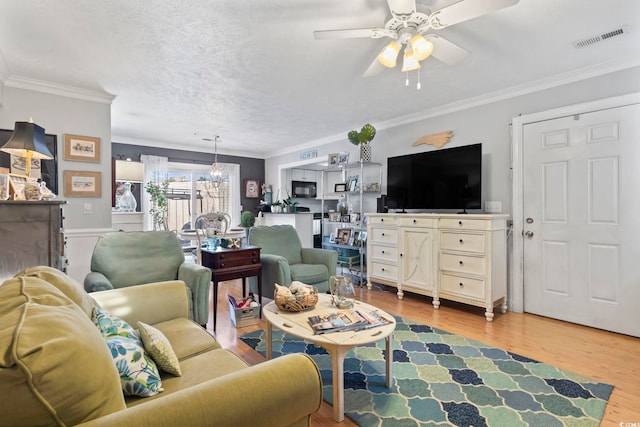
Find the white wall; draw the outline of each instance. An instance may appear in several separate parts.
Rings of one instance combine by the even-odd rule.
[[[442,114],[431,112],[429,118],[384,129],[378,126],[378,132],[372,143],[372,161],[383,163],[383,194],[386,189],[386,158],[399,155],[436,149],[428,144],[412,148],[412,143],[422,136],[446,130],[453,130],[454,137],[444,148],[466,145],[478,142],[483,142],[483,201],[501,201],[503,213],[511,213],[511,141],[510,124],[513,117],[563,106],[640,91],[640,66],[628,69],[564,84],[546,82],[518,91],[519,96],[500,94],[501,99],[489,103],[473,99],[474,106],[465,106],[463,102],[455,106],[442,106]],[[278,165],[296,163],[300,154],[295,152],[269,158],[265,161],[266,183],[278,183]],[[319,160],[324,160],[329,153],[348,151],[352,160],[359,157],[358,148],[348,142],[345,129],[344,139],[317,147]],[[372,120],[374,126],[379,125]]]

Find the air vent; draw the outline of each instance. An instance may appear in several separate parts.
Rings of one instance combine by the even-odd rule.
[[[601,34],[583,39],[572,42],[575,48],[581,48],[586,47],[605,40],[624,35],[628,33],[629,29],[627,25],[620,28]]]

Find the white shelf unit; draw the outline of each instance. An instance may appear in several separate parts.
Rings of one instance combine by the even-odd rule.
[[[371,202],[371,210],[375,211],[375,199],[381,195],[382,173],[382,164],[373,162],[363,162],[359,161],[335,167],[323,169],[321,173],[321,208],[323,213],[322,228],[322,247],[326,249],[333,249],[339,252],[339,266],[348,269],[352,278],[356,278],[361,286],[367,282],[366,259],[366,237],[364,241],[355,241],[349,244],[330,242],[328,236],[341,229],[349,229],[353,238],[357,231],[358,238],[366,234],[366,226],[365,219],[367,214],[365,206],[367,202]],[[342,217],[338,221],[326,216],[326,201],[339,199],[344,195],[349,207],[349,221],[345,221]],[[335,192],[335,184],[344,184],[347,191]],[[357,179],[356,185],[350,187],[350,180]],[[353,218],[357,213],[357,219]]]

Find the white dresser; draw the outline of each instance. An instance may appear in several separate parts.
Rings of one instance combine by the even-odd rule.
[[[112,212],[112,228],[116,231],[143,231],[143,212]]]
[[[492,321],[494,306],[499,305],[502,312],[506,312],[507,270],[507,215],[405,214],[368,214],[367,237],[368,265],[368,287],[374,282],[396,287],[398,298],[403,298],[404,290],[433,297],[433,308],[439,308],[441,299],[450,300],[486,308],[486,320]]]

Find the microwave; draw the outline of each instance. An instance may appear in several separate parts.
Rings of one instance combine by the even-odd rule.
[[[292,181],[292,187],[293,197],[302,198],[314,198],[317,196],[317,192],[316,188],[317,188],[316,182],[296,181]]]

